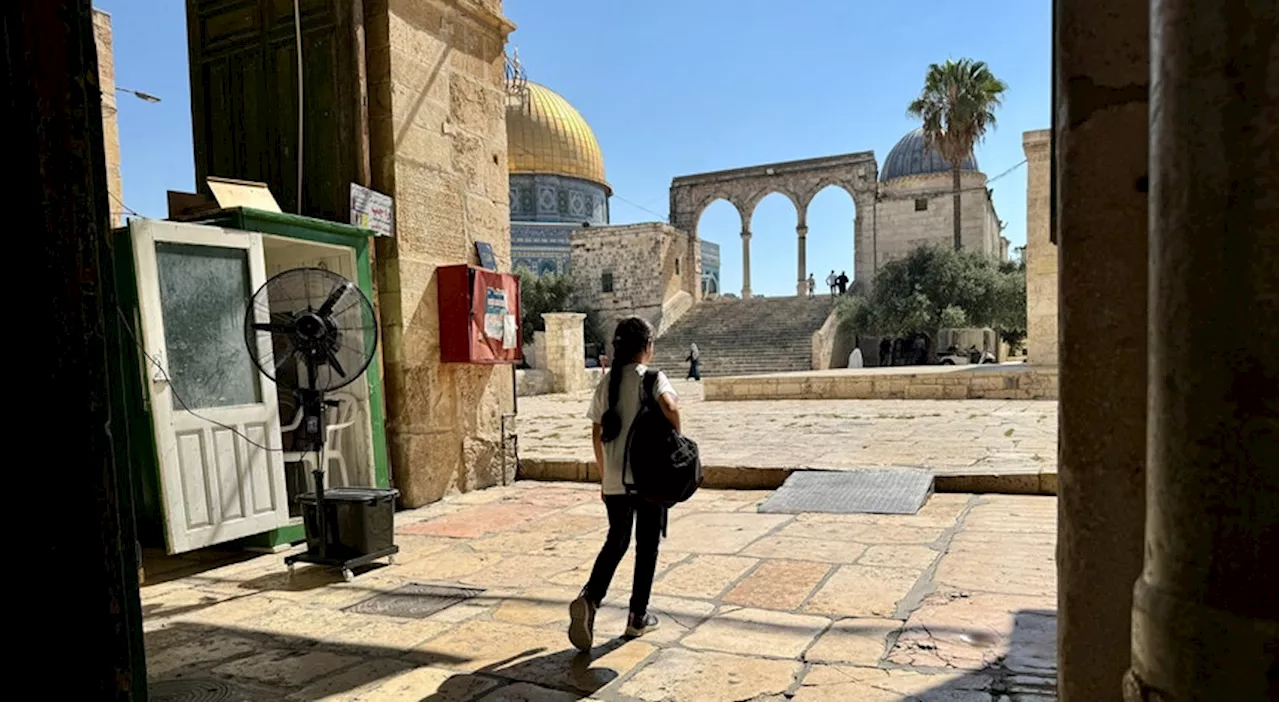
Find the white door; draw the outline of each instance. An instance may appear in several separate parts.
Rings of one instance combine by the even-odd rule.
[[[266,279],[261,235],[255,233],[171,222],[131,220],[130,225],[137,274],[142,340],[149,358],[146,373],[160,467],[160,481],[169,553],[178,553],[267,531],[289,522],[280,439],[276,386],[257,371],[246,350],[243,322],[248,300]],[[271,360],[269,343],[258,350],[260,358]]]

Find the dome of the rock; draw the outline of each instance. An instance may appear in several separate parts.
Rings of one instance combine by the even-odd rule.
[[[556,175],[580,179],[601,185],[608,191],[601,149],[592,129],[579,112],[560,95],[542,85],[530,82],[525,100],[511,100],[507,110],[508,157],[510,174]]]

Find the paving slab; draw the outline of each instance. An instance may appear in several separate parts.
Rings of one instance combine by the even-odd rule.
[[[604,511],[593,485],[520,482],[397,514],[397,531],[403,551],[398,564],[365,572],[348,584],[325,568],[306,568],[292,581],[285,576],[281,554],[223,560],[214,556],[185,558],[171,580],[142,587],[149,671],[154,681],[212,680],[266,699],[386,700],[757,700],[895,700],[990,701],[1000,689],[1015,699],[1049,701],[1056,676],[1056,625],[1053,568],[1056,505],[1054,497],[933,495],[917,515],[767,515],[753,511],[768,493],[704,490],[671,512],[671,537],[662,543],[651,608],[663,626],[640,640],[623,639],[634,558],[625,558],[597,619],[595,647],[584,655],[571,648],[566,635],[568,604],[583,587],[606,529]],[[482,589],[480,595],[417,620],[350,606],[412,583]]]
[[[1023,493],[1056,489],[1058,403],[1053,400],[818,400],[704,401],[700,383],[678,380],[673,383],[681,397],[683,429],[698,442],[709,480],[726,480],[725,487],[749,487],[753,479],[766,481],[761,487],[775,487],[786,475],[752,477],[751,472],[772,469],[856,470],[906,466],[921,468],[949,479],[939,482],[937,489],[952,492],[973,490],[965,485],[990,485]],[[585,417],[592,391],[529,397],[520,400],[520,450],[527,472],[540,478],[567,479],[569,474],[556,475],[551,466],[562,466],[576,479],[587,480],[586,464],[592,462],[590,422]],[[1010,475],[1029,479],[1021,482],[1004,479]]]

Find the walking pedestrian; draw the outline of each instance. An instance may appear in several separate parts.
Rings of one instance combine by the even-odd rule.
[[[700,354],[699,349],[696,343],[691,343],[689,354],[685,360],[690,364],[687,377],[686,379],[691,379],[697,381],[701,381],[700,372]]]
[[[833,269],[826,278],[826,282],[829,288],[829,291],[832,296],[835,296],[837,292],[836,282],[837,278],[835,271]]]
[[[659,620],[648,609],[665,514],[664,506],[628,494],[624,482],[628,433],[642,406],[643,379],[653,352],[654,329],[645,321],[636,316],[619,321],[613,337],[613,366],[597,386],[588,414],[593,424],[593,446],[595,459],[602,472],[602,496],[609,522],[608,532],[587,584],[570,606],[569,640],[580,651],[588,651],[593,644],[595,615],[605,596],[618,566],[629,546],[633,525],[636,541],[634,576],[625,634],[629,637],[641,636],[658,628]],[[681,429],[677,395],[665,374],[659,372],[653,392],[663,413],[675,430]]]
[[[844,296],[847,292],[847,288],[849,283],[849,279],[843,270],[836,279],[836,285],[839,295]]]
[[[816,283],[814,275],[810,273],[807,279],[807,283],[808,297],[812,298],[814,296],[815,292]]]

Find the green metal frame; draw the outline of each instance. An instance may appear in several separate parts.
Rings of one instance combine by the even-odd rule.
[[[192,223],[217,226],[311,242],[347,247],[355,250],[357,285],[370,299],[374,299],[372,262],[373,232],[362,228],[300,216],[247,208],[231,208],[214,212]],[[137,450],[131,473],[140,489],[139,529],[151,540],[157,537],[163,542],[162,508],[159,498],[159,466],[150,412],[136,376],[127,376],[124,390],[134,411],[130,412],[130,437]],[[379,350],[378,356],[366,371],[374,461],[375,487],[391,487],[385,422],[383,385]],[[123,311],[137,308],[137,286],[128,231],[117,231],[114,265],[118,297]],[[272,548],[305,540],[303,524],[292,524],[233,542],[249,548]],[[126,332],[120,342],[119,350],[127,367],[138,354],[134,339]],[[128,320],[131,328],[135,320]]]

